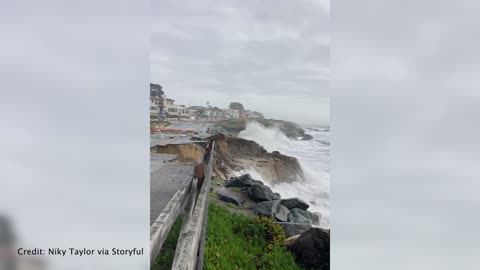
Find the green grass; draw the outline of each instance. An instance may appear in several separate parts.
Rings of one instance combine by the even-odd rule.
[[[227,208],[237,209],[241,209],[243,208],[232,203],[228,203],[230,202],[226,203],[225,202],[225,206],[229,207]]]
[[[257,269],[288,270],[292,270],[301,269],[295,264],[293,255],[285,248],[285,236],[282,229],[271,220],[266,218],[260,219],[233,213],[231,213],[217,203],[212,202],[209,208],[208,219],[207,238],[205,250],[205,256],[204,269],[209,270],[220,269],[225,270],[234,269],[253,270]]]
[[[182,224],[182,217],[178,215],[178,217],[171,229],[159,254],[155,260],[154,264],[151,266],[151,270],[171,270],[173,262],[178,238]]]

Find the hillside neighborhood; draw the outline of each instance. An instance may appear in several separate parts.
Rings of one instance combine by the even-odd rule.
[[[150,122],[156,122],[166,120],[195,120],[200,119],[210,121],[215,121],[227,119],[262,119],[264,118],[263,114],[255,111],[245,109],[241,103],[235,102],[230,103],[229,109],[222,109],[211,105],[207,102],[206,106],[188,106],[180,104],[176,104],[175,100],[166,96],[162,88],[159,84],[150,83]]]

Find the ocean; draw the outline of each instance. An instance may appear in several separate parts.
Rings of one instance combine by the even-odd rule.
[[[283,154],[297,158],[304,172],[305,177],[304,181],[297,181],[290,183],[273,184],[267,179],[263,179],[255,171],[250,168],[246,169],[246,172],[250,173],[253,178],[260,180],[271,187],[274,192],[278,192],[283,198],[298,197],[306,202],[310,205],[309,212],[317,212],[321,214],[320,227],[330,229],[330,209],[329,205],[330,189],[330,131],[328,126],[302,126],[314,139],[304,141],[291,139],[285,136],[284,133],[277,128],[267,128],[258,123],[253,122],[247,124],[246,129],[239,134],[238,137],[253,140],[270,152],[273,151],[278,151]]]

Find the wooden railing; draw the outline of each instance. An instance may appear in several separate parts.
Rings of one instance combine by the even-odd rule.
[[[208,204],[212,171],[214,142],[210,142],[206,147],[203,163],[196,165],[192,179],[188,187],[177,191],[165,208],[151,226],[150,241],[151,252],[149,257],[152,264],[159,253],[166,239],[166,238],[179,214],[183,213],[184,217],[178,240],[174,259],[172,269],[192,270],[198,268],[197,263],[200,262],[200,270],[203,265],[203,261],[206,227],[206,218],[208,211]]]

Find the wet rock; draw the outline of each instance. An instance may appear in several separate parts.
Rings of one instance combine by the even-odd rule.
[[[330,234],[326,231],[319,228],[313,228],[301,234],[293,243],[289,248],[292,252],[296,258],[296,262],[301,266],[307,269],[316,269],[325,270],[329,269],[330,255]]]
[[[278,193],[273,193],[274,196],[274,200],[280,200],[281,198],[280,194]]]
[[[253,184],[259,185],[263,186],[264,184],[262,181],[258,180],[252,179]]]
[[[303,224],[287,222],[277,222],[277,224],[281,226],[283,229],[287,238],[292,236],[301,234],[308,230],[312,228],[313,227],[309,224]]]
[[[254,185],[247,189],[248,196],[255,202],[271,201],[274,200],[275,196],[270,188],[270,187],[262,185]]]
[[[309,205],[305,202],[302,200],[298,198],[290,198],[286,199],[282,199],[280,203],[290,209],[299,208],[297,209],[307,210],[309,207]]]
[[[225,187],[234,187],[247,188],[252,186],[253,185],[264,185],[262,181],[256,180],[251,177],[250,174],[244,174],[244,175],[237,177],[231,177],[229,181],[225,184]]]
[[[290,222],[304,224],[313,224],[313,214],[308,211],[297,208],[294,208],[290,210],[290,213],[288,217],[288,221]]]
[[[278,201],[267,201],[258,203],[252,205],[252,209],[257,215],[262,216],[273,217],[273,207],[277,205],[278,203]]]
[[[215,140],[215,150],[217,154],[214,164],[214,170],[218,172],[226,178],[231,176],[240,170],[244,170],[248,166],[253,169],[264,179],[270,179],[273,184],[285,182],[290,183],[294,181],[304,181],[304,176],[303,171],[299,162],[296,158],[287,156],[282,154],[277,151],[270,153],[254,141],[248,140],[241,138],[226,137],[222,136]],[[260,185],[264,183],[258,182],[253,182]]]
[[[293,246],[298,238],[300,237],[300,234],[296,235],[295,235],[287,238],[286,241],[286,246],[289,247]]]
[[[241,206],[241,202],[237,199],[233,197],[226,195],[218,193],[217,194],[218,199],[225,202],[234,204],[238,206]]]
[[[279,221],[284,222],[288,221],[288,216],[290,212],[287,208],[282,205],[280,205],[278,200],[274,201],[267,201],[258,203],[252,206],[252,209],[257,215],[262,216],[272,217]]]
[[[275,205],[273,208],[275,209],[274,214],[275,219],[278,221],[284,222],[288,221],[288,214],[290,213],[289,209],[284,206],[280,204],[277,204],[275,208]]]
[[[249,174],[244,174],[244,175],[234,178],[232,178],[227,182],[225,186],[228,187],[239,187],[241,188],[245,187],[249,187],[255,184],[253,181],[257,181],[258,180],[254,180]]]

